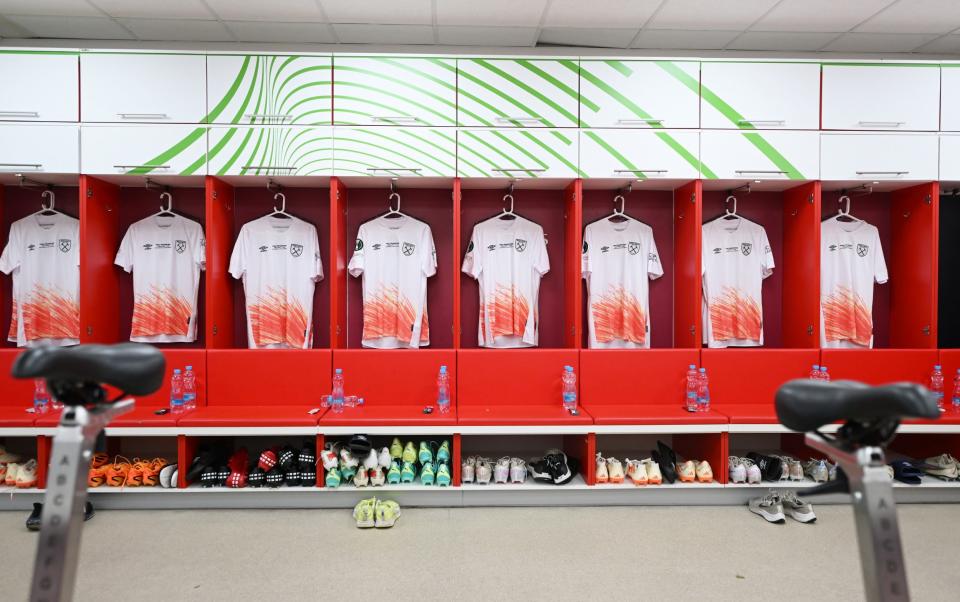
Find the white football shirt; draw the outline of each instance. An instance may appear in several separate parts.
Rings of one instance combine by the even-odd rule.
[[[134,302],[130,340],[135,342],[164,343],[192,342],[196,340],[197,302],[200,272],[205,266],[205,241],[202,227],[199,223],[181,216],[155,215],[136,222],[129,227],[120,244],[115,263],[129,273],[133,270],[133,286]]]
[[[358,231],[354,252],[348,266],[349,273],[356,278],[362,275],[363,299],[363,328],[362,343],[363,347],[382,348],[418,347],[429,345],[429,332],[427,308],[427,279],[437,272],[436,254],[431,230],[428,224],[408,216],[388,218],[381,216],[361,225]]]
[[[856,348],[873,347],[873,328],[872,315],[874,283],[882,284],[888,281],[888,275],[877,227],[862,221],[840,222],[835,216],[821,222],[821,309],[820,336],[821,348]]]
[[[315,226],[297,218],[288,219],[269,215],[243,224],[231,257],[229,270],[232,276],[243,281],[246,300],[248,343],[249,348],[308,348],[312,346],[312,318],[315,286],[323,277],[317,233]]]
[[[17,343],[19,347],[46,344],[66,346],[79,343],[80,324],[79,313],[79,220],[60,213],[47,216],[34,214],[11,224],[8,242],[0,257],[0,271],[9,274],[14,272]]]
[[[775,266],[772,252],[765,229],[759,225],[741,217],[734,220],[717,219],[702,225],[702,257],[704,342],[711,348],[721,348],[731,346],[763,346],[762,280],[770,276]]]
[[[549,261],[542,226],[517,215],[516,219],[504,220],[494,217],[474,226],[461,270],[479,282],[479,311],[478,342],[481,347],[500,348],[530,347],[538,345],[538,294],[541,277],[549,271]]]
[[[618,222],[603,219],[585,226],[582,253],[582,274],[587,283],[588,293],[588,324],[590,348],[650,348],[649,296],[649,281],[664,275],[651,227],[641,222],[628,217],[626,221]]]

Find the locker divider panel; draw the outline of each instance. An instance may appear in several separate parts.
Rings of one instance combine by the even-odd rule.
[[[347,240],[346,229],[346,209],[349,197],[346,185],[340,178],[332,177],[330,181],[330,239],[329,256],[330,273],[327,277],[330,294],[330,322],[329,331],[330,347],[339,349],[347,347],[347,276],[346,266],[349,259],[348,253],[352,250]]]
[[[119,313],[119,279],[113,262],[120,242],[119,219],[120,187],[94,177],[83,175],[80,180],[81,201],[80,206],[80,297],[81,343],[113,343],[121,341],[121,326],[117,317]]]
[[[784,233],[783,246],[783,346],[790,348],[819,348],[820,237],[820,199],[821,191],[819,182],[811,182],[784,191],[783,206]]]
[[[673,315],[674,323],[673,346],[679,348],[700,348],[702,339],[702,286],[701,263],[702,227],[702,180],[695,180],[677,189],[674,193],[673,209],[674,213],[674,251],[673,264],[675,268],[673,302],[674,302]]]
[[[937,348],[937,300],[939,193],[939,183],[927,183],[892,192],[892,243],[891,256],[887,259],[890,275],[890,303],[891,307],[890,346],[906,348]]]
[[[234,188],[222,180],[209,176],[205,178],[206,186],[206,228],[207,264],[204,276],[206,287],[207,300],[205,329],[207,347],[213,349],[228,349],[234,347],[235,319],[233,297],[233,280],[228,272],[230,256],[234,242]]]

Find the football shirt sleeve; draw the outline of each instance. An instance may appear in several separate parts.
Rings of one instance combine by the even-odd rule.
[[[654,280],[660,278],[664,273],[657,246],[651,231],[650,246],[648,253],[647,269],[649,279]]]
[[[427,250],[422,256],[422,263],[421,268],[424,275],[429,278],[436,274],[437,269],[436,252],[432,231],[429,226],[423,228],[423,232],[420,243],[421,248]]]
[[[550,268],[545,235],[541,227],[534,238],[534,250],[535,254],[533,268],[542,276],[549,272]]]
[[[348,267],[349,274],[354,277],[358,277],[363,274],[365,267],[365,251],[364,247],[365,243],[364,239],[366,234],[365,225],[361,225],[358,232],[355,244],[355,250],[349,262]]]
[[[132,270],[134,263],[134,256],[133,227],[131,226],[126,231],[119,248],[114,263],[128,273]]]
[[[885,284],[888,280],[888,274],[883,251],[879,236],[879,232],[875,230],[873,243],[876,251],[875,255],[874,270],[874,279],[877,284]]]
[[[316,282],[322,281],[324,277],[321,259],[320,249],[318,235],[316,228],[311,225],[310,230],[311,247],[314,264],[312,267],[312,279]]]
[[[9,239],[0,257],[0,271],[8,275],[21,265],[22,261],[22,248],[20,238],[19,227],[12,226],[10,229]]]
[[[477,225],[474,226],[463,262],[462,271],[477,280],[482,272],[482,255],[477,252],[481,244]]]
[[[190,243],[193,250],[193,259],[200,270],[205,270],[206,264],[206,248],[205,235],[202,226],[198,223],[195,222],[195,226],[193,228],[193,234]]]
[[[764,279],[772,275],[775,265],[772,250],[765,229],[760,229],[760,249],[757,249],[762,252],[761,260],[762,276]]]
[[[231,256],[229,268],[230,274],[236,279],[241,279],[246,271],[248,263],[248,227],[244,225],[241,230]]]

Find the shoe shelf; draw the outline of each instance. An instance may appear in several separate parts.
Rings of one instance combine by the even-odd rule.
[[[518,493],[526,491],[576,490],[590,490],[594,488],[587,485],[582,474],[577,474],[567,483],[563,485],[557,485],[535,481],[529,475],[524,483],[496,483],[492,482],[486,484],[470,483],[464,483],[458,488],[465,492],[476,492],[481,491],[491,493],[501,493],[505,494]]]
[[[729,486],[722,483],[716,480],[709,482],[682,482],[678,481],[671,483],[664,482],[659,485],[635,485],[627,476],[622,483],[598,483],[593,487],[597,489],[608,489],[621,491],[626,490],[635,490],[644,492],[662,489],[675,490],[698,489],[722,489]]]

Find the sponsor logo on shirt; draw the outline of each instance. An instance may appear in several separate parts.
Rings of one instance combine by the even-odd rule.
[[[292,256],[295,257],[301,257],[303,250],[303,245],[299,244],[291,244],[289,249]]]
[[[400,246],[398,242],[389,242],[385,244],[387,248],[397,248]]]
[[[517,251],[522,253],[525,249],[527,245],[527,241],[522,239],[515,239],[515,246]]]
[[[265,245],[261,245],[260,247],[259,245],[259,251],[262,253],[267,252],[269,249],[269,247]]]
[[[175,243],[175,247],[176,251],[178,254],[182,254],[186,249],[186,241],[184,240],[176,240]]]
[[[628,247],[628,251],[631,255],[635,255],[639,253],[641,246],[639,242],[629,242]]]
[[[27,246],[28,250],[29,251],[33,251],[36,249],[36,245],[35,244],[31,244]]]
[[[415,249],[415,245],[411,243],[404,242],[402,246],[402,253],[406,256],[410,256],[414,253]]]
[[[752,250],[752,243],[741,243],[740,249],[744,256],[749,256]]]
[[[146,243],[142,245],[142,248],[144,251],[148,251],[152,249],[153,248],[153,244],[149,243]]]
[[[487,246],[488,251],[492,251],[496,250],[496,245],[494,244],[492,244]]]
[[[864,244],[857,244],[857,253],[859,257],[865,257],[869,251],[869,246]]]
[[[712,251],[715,254],[720,254],[722,250],[722,249],[718,247],[719,248],[713,248]]]
[[[65,253],[69,251],[72,245],[72,241],[68,239],[59,239],[58,242],[60,251]]]
[[[382,244],[380,243],[376,243],[371,246],[371,248],[372,250],[377,251],[381,250],[382,246]]]
[[[602,246],[601,248],[601,252],[603,253],[607,253],[610,249],[610,247],[606,246]]]
[[[649,253],[648,256],[648,261],[653,261],[651,262],[659,263],[659,259],[657,254],[653,253]]]

